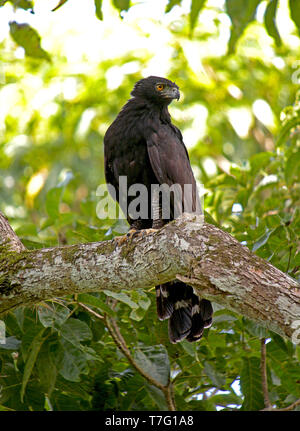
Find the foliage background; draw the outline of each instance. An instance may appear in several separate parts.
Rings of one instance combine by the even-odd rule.
[[[97,219],[97,186],[104,182],[102,141],[105,131],[129,96],[133,84],[143,76],[153,74],[175,79],[184,94],[179,104],[171,104],[170,111],[175,123],[182,129],[196,177],[205,187],[205,210],[216,222],[255,252],[300,281],[300,155],[298,90],[300,81],[300,1],[175,0],[159,1],[100,0],[48,2],[25,0],[1,0],[0,6],[0,208],[7,216],[26,247],[34,248],[110,239],[127,230],[125,223]],[[259,410],[265,407],[261,382],[261,338],[266,340],[268,385],[271,404],[276,408],[285,408],[300,398],[299,347],[237,314],[216,305],[213,326],[198,344],[183,343],[170,345],[167,334],[167,324],[156,320],[154,290],[131,292],[128,285],[125,291],[112,297],[112,293],[78,295],[46,302],[31,309],[21,308],[2,317],[6,327],[7,343],[0,345],[0,410],[147,410],[168,409],[163,393],[144,379],[120,352],[110,335],[102,317],[106,314],[115,320],[134,359],[148,374],[164,384],[172,379],[177,410]]]

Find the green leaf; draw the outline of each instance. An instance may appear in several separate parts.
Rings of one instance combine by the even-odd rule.
[[[15,230],[15,231],[18,236],[37,236],[37,227],[35,224],[31,223],[25,223],[23,224]]]
[[[139,347],[135,350],[134,354],[134,358],[137,363],[146,373],[159,382],[164,385],[167,385],[169,380],[170,374],[170,366],[168,354],[165,346],[161,345],[154,345],[156,346],[143,347]]]
[[[295,153],[292,153],[286,162],[285,169],[285,178],[288,185],[290,185],[294,182],[296,182],[296,180],[299,176],[300,170],[300,151],[299,151]]]
[[[212,382],[214,386],[221,389],[224,386],[226,379],[225,375],[216,370],[209,362],[205,361],[204,366],[204,371],[208,377],[209,377]]]
[[[276,25],[276,11],[277,13],[278,0],[271,0],[268,5],[265,12],[264,19],[265,26],[268,33],[274,40],[277,46],[280,46],[282,42],[281,38]]]
[[[246,330],[252,335],[258,338],[265,338],[269,335],[269,331],[264,327],[251,320],[244,317],[243,318],[243,323]]]
[[[26,23],[20,24],[14,21],[9,23],[10,29],[10,33],[12,37],[16,43],[24,48],[26,55],[30,57],[44,59],[50,62],[50,57],[48,53],[42,49],[40,42],[40,38],[41,39],[36,30],[35,30]]]
[[[4,0],[0,2],[0,7],[8,1],[13,4],[15,8],[20,8],[25,10],[29,10],[29,9],[33,10],[33,1],[31,0]]]
[[[87,374],[89,369],[86,356],[84,352],[79,349],[71,343],[63,339],[61,344],[62,344],[64,351],[64,355],[60,366],[59,373],[67,380],[74,382],[80,382],[80,373]]]
[[[139,308],[137,309],[133,309],[130,314],[129,317],[134,320],[137,321],[141,321],[145,316],[145,310]]]
[[[37,360],[37,367],[39,378],[40,384],[42,385],[45,392],[50,397],[54,389],[56,381],[57,374],[57,370],[49,350],[50,346],[44,343]],[[45,345],[47,347],[44,349]]]
[[[145,386],[148,393],[151,398],[155,403],[160,411],[167,411],[169,410],[166,402],[166,399],[162,391],[156,387],[147,383],[146,382]]]
[[[51,304],[47,303],[47,305],[42,305],[38,307],[38,313],[40,321],[44,327],[52,327],[58,329],[61,325],[65,323],[68,318],[70,311],[68,308],[58,304]]]
[[[137,304],[133,301],[131,299],[128,295],[123,292],[114,292],[107,290],[103,290],[103,293],[106,295],[124,303],[130,307],[131,308],[135,309],[139,307],[138,304]]]
[[[252,175],[256,175],[260,170],[266,168],[270,162],[271,158],[274,157],[274,153],[270,152],[260,152],[250,157],[249,161]]]
[[[0,411],[14,411],[14,409],[9,408],[2,405],[0,405]],[[0,8],[2,6],[0,2]]]
[[[290,120],[285,121],[279,133],[276,143],[276,147],[278,147],[285,143],[286,140],[288,139],[292,129],[300,125],[300,115],[298,114],[297,116],[289,119]]]
[[[94,0],[95,6],[95,11],[96,15],[99,20],[103,20],[102,4],[102,0]]]
[[[116,8],[122,12],[123,10],[127,11],[129,9],[130,5],[130,0],[113,0],[113,3]]]
[[[56,187],[49,190],[46,197],[46,210],[50,218],[55,219],[59,218],[59,207],[61,200],[63,192],[63,188],[59,187]]]
[[[260,359],[255,357],[243,357],[243,366],[240,377],[240,384],[241,390],[244,396],[244,401],[242,406],[242,410],[248,411],[259,410],[264,408],[264,400],[262,390],[261,380],[260,363]]]
[[[23,401],[25,391],[28,381],[30,377],[37,358],[37,356],[45,339],[43,336],[45,329],[43,328],[34,338],[31,343],[28,356],[26,362],[23,375],[22,382],[21,392],[20,393],[22,403]]]
[[[254,20],[256,9],[261,0],[249,0],[246,2],[238,0],[226,0],[226,8],[227,12],[231,19],[232,23],[231,34],[228,46],[228,53],[230,54],[234,52],[236,44],[238,40],[242,34],[249,23]]]
[[[90,329],[86,323],[78,319],[71,318],[65,322],[61,327],[61,335],[63,338],[76,346],[80,345],[80,341],[84,341],[89,340],[92,338],[92,333]]]
[[[292,20],[293,20],[298,30],[300,36],[300,0],[289,0],[290,11]]]
[[[196,348],[195,343],[191,343],[185,340],[183,340],[180,344],[180,345],[189,356],[194,357],[196,356],[196,352],[197,352]]]
[[[78,294],[78,301],[87,305],[89,305],[97,308],[103,312],[104,313],[106,313],[111,316],[115,316],[116,314],[112,309],[99,298],[90,294],[84,294],[86,293],[82,294]]]
[[[174,6],[179,5],[181,4],[182,0],[168,0],[168,4],[166,6],[165,13],[167,13],[171,11]]]
[[[207,0],[192,0],[190,15],[190,32],[191,36],[193,32],[195,26],[200,12],[204,5],[206,1]]]

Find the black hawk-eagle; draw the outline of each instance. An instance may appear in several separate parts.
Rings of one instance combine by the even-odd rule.
[[[131,232],[152,228],[156,229],[160,228],[174,218],[175,208],[175,194],[171,194],[169,215],[164,217],[162,200],[163,192],[158,195],[151,191],[151,186],[155,184],[160,185],[165,184],[169,186],[176,184],[182,188],[181,198],[196,213],[202,213],[195,179],[191,167],[187,150],[184,144],[181,132],[171,121],[168,106],[173,99],[179,99],[180,95],[178,86],[173,82],[164,78],[152,76],[137,81],[131,93],[131,97],[123,107],[116,118],[107,130],[104,138],[105,170],[106,181],[113,186],[116,192],[114,198],[119,202],[120,206],[127,216]],[[209,300],[199,298],[192,287],[178,280],[167,283],[156,287],[156,293],[157,313],[160,320],[169,319],[169,337],[171,342],[175,343],[185,339],[191,342],[199,340],[203,334],[204,328],[211,326],[213,309]],[[135,184],[145,185],[150,197],[147,202],[146,215],[144,210],[141,216],[132,218],[128,208],[135,196],[123,196],[119,182],[120,177],[127,177],[127,193],[129,188]],[[184,185],[190,185],[192,193],[184,193]]]

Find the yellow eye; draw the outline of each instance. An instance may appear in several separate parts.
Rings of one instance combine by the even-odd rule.
[[[156,88],[158,91],[162,91],[164,87],[164,85],[162,84],[158,84],[157,83]]]

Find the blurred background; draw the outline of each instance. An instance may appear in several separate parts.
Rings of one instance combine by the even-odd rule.
[[[0,209],[7,217],[26,247],[35,248],[109,239],[126,231],[128,227],[124,221],[99,220],[96,215],[98,185],[104,183],[103,137],[108,127],[127,100],[136,81],[149,75],[163,76],[176,82],[181,91],[181,100],[170,105],[170,112],[175,124],[181,129],[197,180],[204,185],[206,220],[222,227],[263,258],[300,281],[300,103],[297,94],[300,82],[300,0],[131,0],[0,0]],[[187,341],[172,346],[168,341],[167,323],[156,321],[154,290],[133,292],[126,285],[127,291],[77,295],[39,305],[34,309],[18,309],[5,316],[6,332],[11,344],[0,348],[0,409],[33,410],[77,410],[83,409],[148,410],[168,408],[163,393],[145,380],[118,350],[102,320],[95,313],[113,315],[127,344],[139,365],[161,382],[172,380],[178,410],[259,410],[266,407],[261,385],[261,345],[266,347],[270,404],[283,408],[300,399],[299,376],[300,347],[245,318],[214,303],[215,315],[213,325],[200,342],[191,345]],[[118,300],[110,311],[106,299],[112,297]]]

